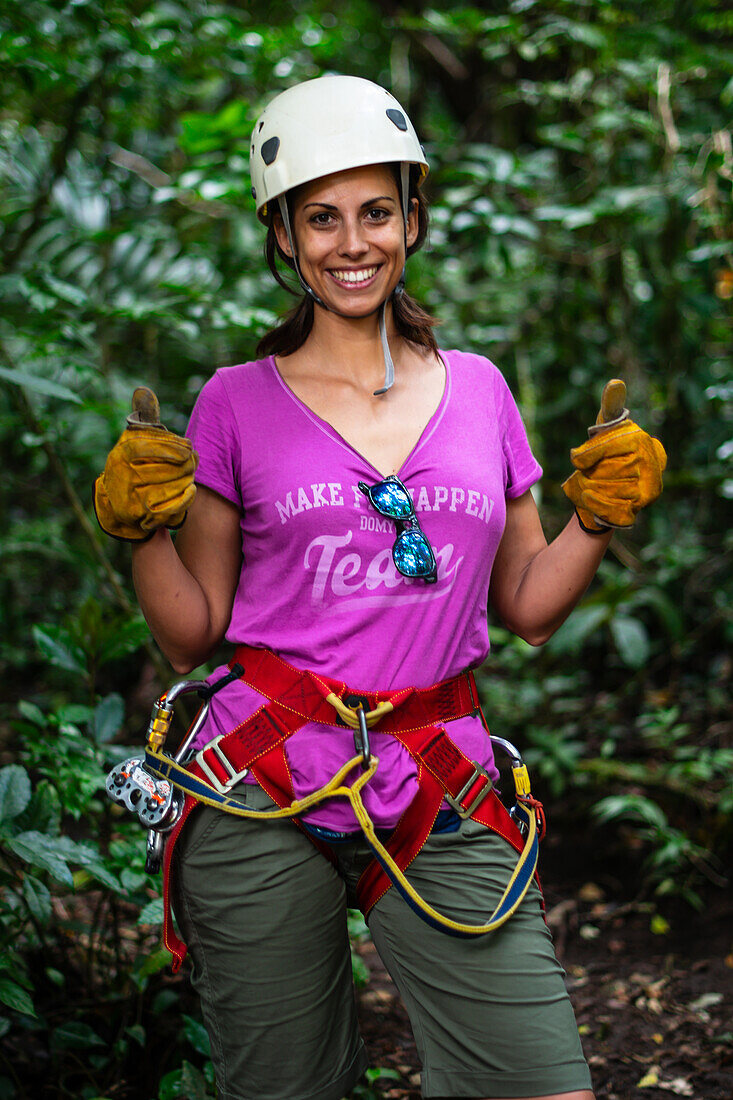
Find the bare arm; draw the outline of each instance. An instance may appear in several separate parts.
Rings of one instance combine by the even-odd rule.
[[[242,565],[241,550],[240,514],[237,507],[212,491],[199,487],[183,528],[177,535],[175,545],[168,531],[160,528],[149,541],[133,546],[133,580],[142,611],[158,644],[177,672],[184,675],[203,662],[220,643],[228,627],[234,596]]]
[[[507,501],[506,525],[492,571],[490,599],[495,610],[507,627],[533,645],[541,645],[558,629],[584,594],[594,575],[609,543],[613,531],[590,535],[583,531],[574,515],[560,534],[548,545],[543,532],[538,512],[530,491],[517,499]]]

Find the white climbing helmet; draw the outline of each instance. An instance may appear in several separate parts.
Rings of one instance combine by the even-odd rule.
[[[299,84],[279,94],[263,111],[254,128],[250,151],[252,189],[260,219],[265,221],[268,204],[293,188],[332,173],[371,164],[395,163],[420,166],[422,179],[427,175],[429,166],[412,124],[397,100],[386,90],[366,79],[351,76],[329,75]]]

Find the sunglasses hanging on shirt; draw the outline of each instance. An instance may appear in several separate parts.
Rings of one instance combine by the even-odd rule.
[[[391,551],[395,567],[404,576],[411,579],[420,579],[433,584],[437,581],[437,565],[433,550],[419,524],[411,497],[404,485],[395,474],[388,477],[372,486],[360,481],[357,486],[368,498],[373,506],[381,515],[394,521],[397,529],[397,536]]]

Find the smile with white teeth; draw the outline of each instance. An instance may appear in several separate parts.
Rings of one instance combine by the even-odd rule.
[[[328,273],[338,281],[351,284],[356,284],[364,282],[375,276],[379,266],[374,266],[369,268],[358,270],[332,270]]]

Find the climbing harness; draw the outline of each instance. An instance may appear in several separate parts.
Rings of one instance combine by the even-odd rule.
[[[539,842],[545,830],[542,806],[532,797],[527,770],[517,750],[506,740],[489,735],[494,745],[509,755],[515,788],[515,804],[510,812],[501,802],[484,767],[464,755],[446,731],[445,723],[469,715],[482,716],[471,671],[423,689],[409,688],[394,692],[352,692],[345,683],[293,666],[269,650],[239,646],[226,677],[212,685],[189,680],[171,689],[154,706],[144,758],[133,757],[112,771],[106,785],[111,798],[137,812],[142,822],[150,826],[149,865],[163,857],[165,906],[164,939],[178,970],[187,950],[173,928],[169,900],[169,876],[174,845],[191,811],[199,802],[244,818],[291,819],[328,858],[332,855],[327,843],[312,834],[299,818],[329,798],[348,798],[365,841],[374,855],[357,884],[357,898],[365,916],[392,885],[425,923],[454,936],[469,937],[495,930],[515,912],[536,874]],[[518,863],[494,912],[480,925],[465,924],[438,912],[413,888],[405,872],[431,833],[444,802],[462,819],[471,818],[504,838],[518,853]],[[361,795],[380,765],[370,746],[370,730],[376,727],[396,738],[411,755],[417,767],[417,794],[388,838],[374,826]],[[352,731],[355,753],[325,785],[296,800],[285,753],[287,738],[311,721]],[[268,700],[234,730],[218,736],[194,754],[190,750],[206,717],[211,695],[238,677]],[[202,707],[174,758],[163,752],[175,698],[192,690],[202,698]],[[233,788],[250,773],[278,808],[260,811],[245,807]],[[154,793],[145,786],[144,775],[152,779]],[[156,812],[146,806],[152,798]]]

